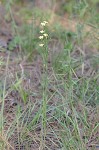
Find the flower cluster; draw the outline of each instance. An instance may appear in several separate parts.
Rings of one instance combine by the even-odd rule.
[[[41,21],[41,26],[46,26],[47,23],[48,25],[48,22],[47,21],[43,21],[42,23]]]
[[[47,26],[45,25],[49,23],[47,21],[43,21],[42,23],[41,21],[41,25],[43,28],[40,32],[41,34],[39,37],[40,40],[44,40],[43,39],[48,37],[48,35],[49,34],[45,33],[44,27]],[[45,45],[42,43],[38,45],[41,47],[43,47]]]

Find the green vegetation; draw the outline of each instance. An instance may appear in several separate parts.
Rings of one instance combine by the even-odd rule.
[[[86,0],[80,1],[76,4],[73,0],[65,2],[61,7],[62,11],[56,14],[50,10],[42,10],[38,7],[33,8],[29,7],[29,2],[27,2],[28,6],[20,4],[19,1],[9,0],[11,1],[2,1],[2,5],[6,8],[7,13],[4,17],[7,23],[10,24],[12,37],[13,37],[8,46],[9,51],[5,52],[0,51],[0,149],[3,150],[44,150],[86,150],[91,148],[94,150],[99,144],[99,77],[99,45],[98,28],[99,22],[98,11],[98,1]],[[76,21],[75,30],[70,29],[68,26],[62,26],[61,20],[60,18],[51,22],[51,17],[55,15],[56,18],[64,16],[64,12],[71,16],[69,21]],[[17,10],[15,5],[21,6],[21,7],[16,14],[13,12]],[[16,23],[21,20],[23,22]],[[18,21],[16,18],[17,15]]]

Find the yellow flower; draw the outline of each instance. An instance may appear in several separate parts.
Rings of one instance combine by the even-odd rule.
[[[44,26],[47,24],[43,22],[42,21],[41,25]]]
[[[44,26],[49,22],[45,21],[44,21],[40,24],[43,26]]]
[[[43,39],[43,36],[39,36],[39,39]]]
[[[45,45],[43,44],[39,44],[40,47],[43,47]]]
[[[40,33],[44,33],[46,31],[42,30],[41,29]]]
[[[48,34],[44,33],[46,34],[42,34],[46,37],[48,37]]]
[[[49,22],[46,21],[42,21],[46,24]]]

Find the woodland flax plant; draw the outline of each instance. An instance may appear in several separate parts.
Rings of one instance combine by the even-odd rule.
[[[23,13],[23,16],[18,10],[19,20],[22,15],[22,27],[20,23],[17,27],[13,17],[16,16],[13,12],[11,1],[15,0],[10,0],[5,2],[8,7],[9,16],[11,16],[12,24],[13,38],[14,38],[9,47],[17,44],[22,47],[22,53],[15,53],[18,51],[7,53],[7,55],[11,53],[8,59],[3,53],[3,58],[0,57],[0,73],[1,77],[0,88],[0,136],[0,150],[8,149],[35,149],[42,150],[46,149],[51,150],[53,149],[58,150],[84,150],[92,148],[93,150],[98,149],[99,138],[98,133],[99,123],[98,119],[99,109],[99,83],[99,75],[98,68],[95,69],[94,63],[97,63],[97,68],[99,63],[98,54],[93,55],[89,54],[91,47],[87,47],[89,43],[84,43],[86,39],[91,42],[94,36],[90,37],[89,36],[94,34],[94,32],[98,33],[98,29],[92,29],[91,33],[84,32],[83,21],[81,19],[87,10],[89,15],[92,22],[88,22],[86,15],[86,22],[84,22],[84,27],[87,22],[95,26],[98,24],[94,24],[95,18],[94,14],[90,15],[89,9],[88,11],[85,3],[87,0],[77,2],[69,2],[67,3],[73,6],[73,10],[66,5],[62,9],[73,11],[74,15],[68,20],[62,16],[54,16],[57,18],[57,22],[53,22],[50,27],[48,22],[46,21],[41,22],[38,28],[38,23],[42,18],[42,16],[50,20],[50,16],[54,14],[49,12],[47,13],[43,10],[33,8],[33,10],[23,7],[19,7]],[[74,33],[67,27],[65,30],[60,24],[61,20],[62,25],[71,19],[73,16],[74,25],[76,20],[77,25]],[[37,84],[33,83],[36,73],[40,73],[42,78],[41,84],[40,88]],[[42,61],[40,61],[42,65],[41,72],[39,68],[35,74],[37,66],[35,65],[38,61],[39,53]],[[34,19],[31,23],[27,22],[32,17],[25,19],[27,15],[26,13],[33,14]],[[49,68],[48,57],[49,59],[49,48],[51,48],[50,56],[51,60],[51,68]],[[93,48],[97,46],[93,43]],[[37,48],[39,52],[35,52]],[[88,9],[91,8],[89,4]],[[39,29],[39,35],[37,34]],[[76,17],[77,13],[78,20]],[[15,58],[15,63],[13,63]],[[6,57],[7,61],[5,62]],[[93,7],[94,11],[95,7]]]
[[[42,98],[42,123],[41,138],[41,142],[40,149],[44,149],[45,145],[46,130],[47,122],[47,118],[46,114],[47,110],[47,102],[48,96],[47,92],[48,82],[48,71],[47,73],[48,67],[48,63],[47,65],[48,59],[48,34],[46,32],[46,26],[48,23],[47,21],[43,21],[41,24],[41,28],[42,30],[40,32],[39,41],[40,39],[40,44],[39,44],[41,56],[42,56],[43,64],[43,69],[42,84],[42,89],[43,93]]]

